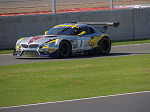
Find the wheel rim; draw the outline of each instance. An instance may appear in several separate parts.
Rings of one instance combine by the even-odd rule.
[[[68,43],[64,42],[63,42],[60,47],[60,53],[62,57],[67,57],[69,54],[69,48]]]
[[[106,40],[104,40],[102,44],[102,48],[104,51],[108,51],[110,46],[109,45],[108,41]]]

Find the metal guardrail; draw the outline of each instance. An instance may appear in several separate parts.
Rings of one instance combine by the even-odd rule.
[[[108,10],[112,10],[116,7],[123,6],[137,5],[141,5],[150,4],[150,0],[0,0],[0,14],[16,13],[20,13],[37,12],[51,12],[55,14],[57,11],[64,10],[64,12],[68,10],[82,9],[87,8],[100,8],[98,7],[106,8]]]

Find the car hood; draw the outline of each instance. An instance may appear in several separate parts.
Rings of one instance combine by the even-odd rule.
[[[53,35],[39,35],[41,36],[27,37],[23,38],[21,42],[19,43],[22,44],[29,44],[27,45],[32,44],[39,44],[39,45],[44,43],[61,37]]]

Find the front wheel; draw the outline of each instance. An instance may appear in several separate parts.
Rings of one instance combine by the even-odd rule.
[[[66,58],[70,56],[71,56],[71,49],[72,51],[71,46],[69,43],[70,42],[65,41],[61,41],[59,47],[59,57],[62,58]]]
[[[103,37],[98,43],[99,48],[98,46],[97,50],[98,54],[105,55],[109,54],[109,53],[111,49],[111,39],[110,41],[109,37]]]

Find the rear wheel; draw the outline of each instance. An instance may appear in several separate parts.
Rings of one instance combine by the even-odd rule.
[[[97,51],[97,53],[102,55],[106,55],[109,54],[109,53],[111,49],[111,39],[110,41],[109,37],[103,37],[98,43],[99,48],[98,46]]]
[[[61,41],[59,47],[59,57],[62,58],[66,58],[72,55],[71,54],[72,50],[71,52],[72,48],[71,50],[71,44],[70,46],[69,42],[65,41]]]

